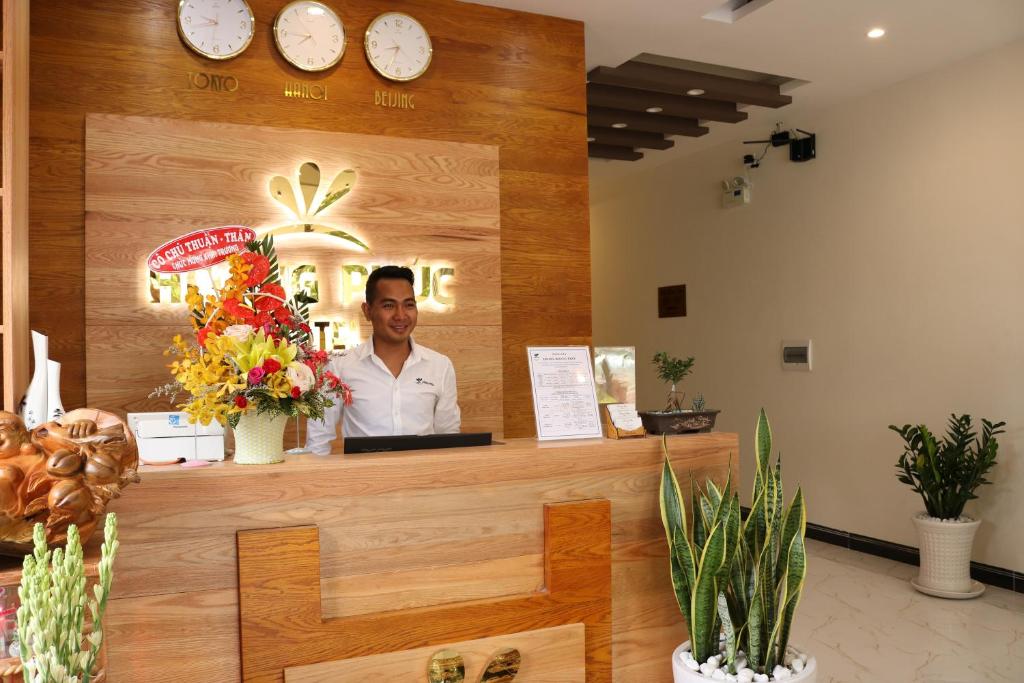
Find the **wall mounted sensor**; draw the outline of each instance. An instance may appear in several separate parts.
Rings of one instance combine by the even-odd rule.
[[[749,204],[751,200],[751,188],[752,184],[750,180],[743,176],[738,176],[722,181],[722,204],[725,208]]]

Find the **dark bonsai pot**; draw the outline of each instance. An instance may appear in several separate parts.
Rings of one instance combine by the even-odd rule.
[[[677,434],[701,432],[709,432],[713,429],[717,415],[721,410],[704,410],[699,412],[691,411],[684,411],[666,412],[656,411],[639,413],[644,427],[649,434]]]

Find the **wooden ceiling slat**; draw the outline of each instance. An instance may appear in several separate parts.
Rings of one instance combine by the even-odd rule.
[[[594,83],[589,83],[587,87],[587,100],[590,105],[642,112],[652,106],[662,107],[662,114],[680,117],[734,123],[746,120],[748,116],[746,112],[738,111],[735,103],[685,95],[677,95],[668,93]]]
[[[611,145],[592,143],[588,143],[588,154],[590,157],[620,160],[635,161],[643,158],[643,153],[634,151],[632,148]]]
[[[692,137],[698,137],[708,133],[708,128],[697,124],[696,119],[675,117],[656,114],[640,113],[601,107],[588,107],[588,125],[600,127],[609,127],[616,123],[626,123],[629,129],[643,131]]]
[[[616,129],[600,127],[588,127],[588,137],[593,137],[598,144],[618,145],[628,147],[664,150],[674,146],[674,141],[664,138],[662,134],[625,129]]]
[[[792,98],[779,92],[778,86],[713,75],[658,65],[629,61],[616,68],[600,66],[588,72],[588,82],[683,95],[690,89],[698,88],[705,91],[701,98],[728,101],[775,108],[791,104]]]

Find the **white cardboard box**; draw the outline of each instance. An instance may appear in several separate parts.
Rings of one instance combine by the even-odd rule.
[[[138,443],[140,459],[149,462],[172,462],[179,458],[219,461],[224,459],[224,429],[218,422],[212,422],[207,426],[189,423],[187,414],[181,412],[155,412],[151,413],[128,413],[128,425],[135,435]]]

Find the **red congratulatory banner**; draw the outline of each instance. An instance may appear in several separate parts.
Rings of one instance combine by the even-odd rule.
[[[210,267],[226,260],[229,255],[244,252],[246,243],[255,240],[256,235],[252,229],[242,226],[221,226],[192,232],[161,245],[148,256],[147,263],[150,270],[159,273],[183,273]]]

